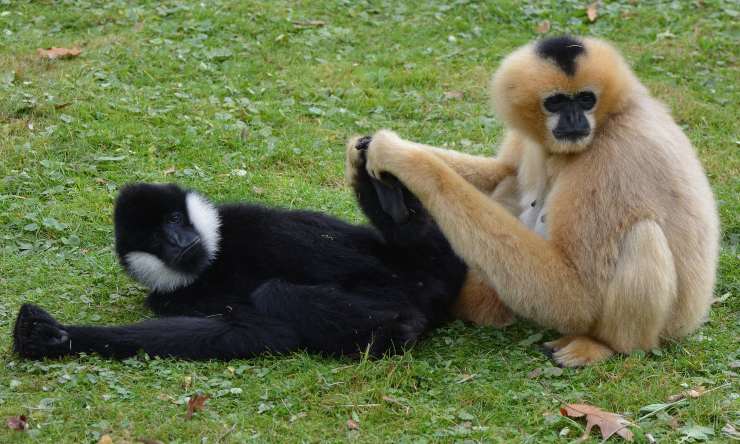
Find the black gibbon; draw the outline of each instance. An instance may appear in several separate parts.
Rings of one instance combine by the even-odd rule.
[[[478,157],[409,142],[384,129],[373,136],[367,152],[367,167],[372,174],[392,173],[422,202],[458,254],[497,291],[503,303],[522,316],[559,331],[564,337],[546,344],[558,364],[577,367],[606,359],[614,353],[657,347],[663,338],[680,338],[696,330],[707,317],[712,298],[719,244],[719,221],[711,188],[690,142],[664,105],[650,95],[615,48],[605,42],[590,38],[557,37],[534,42],[515,51],[504,60],[491,82],[492,101],[507,130],[497,158]],[[457,310],[461,317],[473,319],[486,303],[482,298],[466,299],[464,293]]]
[[[151,289],[146,302],[158,318],[126,326],[82,326],[61,324],[41,308],[27,303],[21,307],[14,328],[14,351],[25,359],[53,358],[85,352],[121,359],[143,351],[151,355],[197,360],[247,358],[267,352],[277,354],[300,350],[334,356],[359,356],[362,352],[374,357],[399,351],[433,328],[446,321],[466,275],[466,266],[452,251],[445,238],[413,195],[386,176],[382,182],[369,178],[363,162],[357,162],[352,184],[361,208],[374,227],[352,225],[326,215],[307,211],[288,211],[244,203],[214,206],[199,194],[173,185],[133,184],[122,188],[114,209],[116,250],[123,267],[132,277]]]

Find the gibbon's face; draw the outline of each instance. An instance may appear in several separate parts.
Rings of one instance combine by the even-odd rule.
[[[545,117],[546,128],[549,132],[548,136],[552,145],[558,148],[558,151],[569,152],[578,151],[589,144],[593,138],[596,123],[594,112],[597,102],[596,92],[586,89],[579,91],[559,91],[548,94],[542,100],[541,104]]]
[[[507,125],[526,134],[552,153],[576,153],[589,148],[599,128],[611,114],[619,110],[628,101],[629,93],[636,85],[634,77],[619,53],[605,42],[595,39],[564,36],[540,40],[516,50],[505,59],[492,79],[491,88],[492,99],[497,112]]]
[[[116,251],[123,266],[132,277],[155,291],[168,292],[191,283],[204,271],[215,257],[218,247],[220,222],[218,212],[213,205],[197,193],[184,190],[176,185],[146,184],[132,184],[122,189],[116,202],[115,216]]]

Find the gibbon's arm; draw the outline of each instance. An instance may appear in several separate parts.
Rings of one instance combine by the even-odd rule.
[[[493,191],[502,179],[508,176],[512,176],[516,174],[516,166],[497,158],[472,155],[455,151],[407,141],[406,142],[410,146],[431,152],[448,166],[455,172],[479,190],[485,193],[489,193]]]
[[[405,141],[389,130],[381,130],[373,136],[367,155],[367,170],[374,177],[384,171],[396,176],[418,197],[437,223],[455,250],[469,266],[479,268],[491,283],[500,290],[501,299],[516,312],[545,325],[580,331],[594,322],[596,308],[588,296],[577,272],[554,244],[531,231],[499,204],[495,203],[447,165],[440,158],[412,143]]]

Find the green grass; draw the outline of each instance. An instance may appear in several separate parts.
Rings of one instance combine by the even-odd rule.
[[[708,426],[714,443],[730,439],[721,430],[728,422],[740,428],[738,370],[740,267],[740,176],[737,3],[731,0],[603,2],[596,23],[586,21],[585,2],[316,1],[11,1],[0,1],[0,320],[0,442],[96,442],[103,433],[130,442],[142,436],[167,442],[387,441],[392,442],[570,442],[580,434],[584,425],[558,416],[560,402],[585,402],[638,419],[641,407],[660,402],[688,387],[729,385],[640,422],[636,441],[647,442],[646,432],[663,442],[679,442],[693,425]],[[529,337],[541,330],[524,322],[502,331],[454,322],[403,356],[360,362],[316,358],[303,354],[231,362],[193,363],[142,357],[117,363],[92,357],[44,362],[23,362],[10,353],[10,330],[19,305],[27,300],[44,306],[64,322],[121,323],[151,316],[141,304],[145,293],[122,273],[112,253],[111,206],[118,187],[129,181],[178,181],[220,200],[248,199],[294,208],[314,208],[357,222],[362,218],[343,182],[343,141],[350,135],[389,126],[407,137],[468,152],[492,154],[502,128],[487,108],[486,80],[507,52],[537,36],[535,26],[546,18],[553,24],[550,34],[565,32],[601,36],[615,41],[651,90],[668,104],[700,153],[718,200],[723,224],[722,250],[716,295],[727,297],[713,308],[710,322],[695,335],[653,353],[620,357],[590,368],[530,379],[531,370],[552,366]],[[78,59],[49,62],[38,59],[36,48],[75,45],[84,50]],[[185,398],[199,391],[212,395],[204,411],[185,421]],[[31,428],[25,433],[5,429],[4,417],[27,414]],[[461,100],[444,100],[448,91],[464,92]],[[322,20],[326,26],[296,26],[306,20]],[[360,422],[359,432],[346,428],[350,417]]]

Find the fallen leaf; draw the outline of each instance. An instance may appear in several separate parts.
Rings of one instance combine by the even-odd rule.
[[[302,21],[293,21],[292,24],[297,28],[321,27],[325,26],[327,22],[320,20],[306,20]]]
[[[443,93],[443,96],[444,100],[459,100],[463,98],[465,94],[461,91],[448,91]]]
[[[723,303],[728,300],[731,294],[730,292],[727,292],[722,295],[718,297],[713,299],[713,304],[719,304]]]
[[[527,376],[530,379],[535,379],[542,375],[543,371],[544,370],[540,367],[538,367],[528,373]]]
[[[305,412],[299,412],[299,413],[292,415],[291,416],[289,420],[291,423],[296,421],[307,416],[307,413]]]
[[[587,8],[587,15],[588,19],[590,22],[594,22],[597,18],[598,14],[597,7],[598,2],[592,2]]]
[[[672,395],[668,397],[668,402],[674,402],[686,398],[690,398],[694,399],[700,397],[706,392],[706,388],[702,386],[695,387],[697,388],[684,391],[678,394]]]
[[[536,333],[531,335],[525,339],[518,342],[520,343],[517,343],[521,346],[528,347],[541,340],[543,336],[542,333]]]
[[[359,430],[360,428],[359,423],[356,421],[352,419],[348,419],[346,424],[348,429],[351,430]]]
[[[170,175],[175,173],[176,171],[176,169],[173,165],[162,172],[166,175]]]
[[[699,441],[705,441],[710,439],[715,433],[713,428],[694,424],[686,425],[678,430],[683,434],[685,438],[688,438]]]
[[[726,424],[721,430],[723,433],[736,440],[740,440],[740,432],[738,432],[736,428],[730,423],[726,423]]]
[[[603,439],[606,440],[616,433],[626,440],[631,442],[633,439],[633,434],[627,427],[630,423],[623,416],[613,413],[604,411],[597,407],[584,404],[569,404],[560,409],[561,415],[575,418],[586,417],[587,423],[583,438],[588,437],[592,428],[596,425],[600,429]]]
[[[204,409],[205,403],[210,397],[207,395],[200,394],[196,394],[188,400],[186,416],[187,419],[191,419],[195,411],[201,411]]]
[[[549,377],[557,377],[562,376],[563,372],[563,368],[559,367],[548,367],[543,370],[543,375]]]
[[[182,384],[182,388],[186,390],[189,389],[192,384],[192,376],[188,376],[190,375],[184,377],[181,386]]]
[[[264,194],[264,189],[260,187],[254,186],[252,189],[253,193],[257,195],[261,195]]]
[[[101,436],[98,442],[98,444],[113,444],[113,441],[110,435],[106,434],[105,434]]]
[[[79,47],[68,48],[58,47],[46,48],[48,49],[38,48],[37,51],[38,55],[42,58],[50,60],[70,58],[78,57],[82,53]]]
[[[25,415],[16,416],[7,418],[6,423],[8,428],[12,430],[21,431],[25,431],[28,427],[27,417]]]
[[[535,31],[539,34],[543,34],[547,33],[550,29],[551,25],[549,20],[543,20],[542,22],[538,23],[535,29]]]

